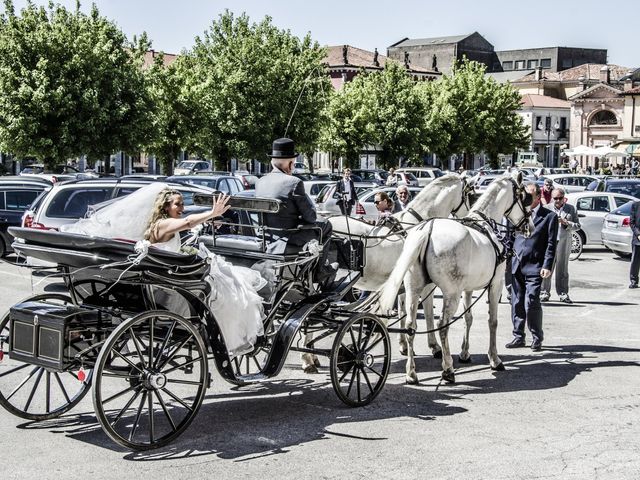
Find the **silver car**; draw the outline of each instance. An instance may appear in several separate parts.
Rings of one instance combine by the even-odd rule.
[[[605,216],[601,232],[602,243],[615,254],[621,257],[627,257],[631,255],[632,251],[632,241],[633,233],[630,224],[631,207],[635,201],[629,201]]]
[[[382,187],[364,191],[358,195],[358,200],[352,213],[352,216],[360,218],[361,217],[366,220],[373,221],[377,220],[378,216],[378,211],[374,202],[375,198],[375,194],[382,191],[388,194],[392,201],[396,201],[396,187]],[[413,199],[422,189],[422,187],[409,186],[410,199]]]
[[[587,186],[598,179],[596,177],[587,175],[575,174],[552,174],[548,175],[545,175],[539,178],[540,180],[550,178],[553,180],[555,186],[563,187],[567,193],[569,193],[585,191]]]
[[[337,205],[338,195],[336,191],[337,180],[324,187],[316,197],[316,210],[318,214],[326,217],[333,215],[341,214],[340,207]],[[376,184],[367,182],[355,182],[354,185],[357,195],[358,195],[365,190],[371,189],[375,187],[380,187]]]
[[[575,207],[581,224],[581,229],[574,233],[574,242],[581,242],[580,248],[584,245],[598,245],[602,244],[602,239],[601,232],[604,219],[606,215],[631,200],[637,200],[629,195],[604,192],[585,191],[581,192],[567,194],[567,202]]]

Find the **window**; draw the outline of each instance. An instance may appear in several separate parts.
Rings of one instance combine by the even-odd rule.
[[[541,67],[544,68],[550,68],[551,66],[551,59],[547,59],[549,58],[545,59],[541,59],[540,64]]]
[[[101,188],[96,188],[74,189],[70,188],[58,191],[58,195],[53,198],[47,210],[46,216],[50,217],[67,218],[72,218],[77,219],[82,217],[86,214],[88,207],[105,201],[109,199],[113,191],[113,187],[105,187]]]
[[[119,188],[117,192],[116,197],[121,197],[126,196],[132,193],[140,188],[141,187],[121,187],[123,188]]]
[[[525,68],[525,62],[524,60],[520,60],[515,62],[515,70],[524,70]]]
[[[26,210],[29,205],[33,202],[40,192],[36,191],[6,191],[6,201],[3,207],[7,210],[14,210],[21,211]]]
[[[228,184],[226,179],[223,179],[218,182],[217,189],[222,192],[226,194],[229,194],[230,192],[230,188]]]
[[[624,197],[615,196],[614,198],[616,206],[618,208],[624,205],[630,201],[628,198]]]
[[[0,210],[4,210],[5,208],[5,194],[4,192],[0,192]]]
[[[527,69],[534,69],[538,67],[538,60],[528,60],[527,63]]]
[[[614,113],[608,110],[601,110],[592,117],[590,121],[590,125],[617,125],[617,119]]]
[[[572,59],[570,58],[566,58],[562,60],[562,68],[571,68],[573,65]]]
[[[542,121],[542,117],[540,116],[536,116],[535,119],[535,129],[538,130],[544,130],[544,125]],[[540,127],[542,126],[543,128]]]
[[[504,61],[502,64],[503,70],[512,70],[513,68],[513,62],[511,61]]]
[[[234,178],[235,179],[227,179],[230,183],[230,190],[232,195],[233,195],[243,190],[244,190],[242,183],[239,180]]]
[[[578,200],[577,209],[579,210],[599,212],[609,212],[608,199],[607,197],[584,197]]]

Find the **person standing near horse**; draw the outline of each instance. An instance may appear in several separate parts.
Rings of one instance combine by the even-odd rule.
[[[512,306],[513,340],[505,345],[506,348],[517,348],[525,346],[525,323],[533,336],[531,346],[532,351],[540,351],[544,340],[542,325],[542,309],[540,301],[540,293],[543,280],[551,275],[555,254],[558,231],[558,223],[557,218],[550,209],[542,208],[540,200],[541,196],[540,187],[533,183],[526,186],[527,192],[532,196],[531,215],[535,227],[532,233],[528,238],[520,234],[515,237],[511,267],[512,275]]]
[[[336,183],[336,191],[338,195],[337,205],[338,205],[343,215],[350,216],[354,205],[357,199],[357,195],[353,181],[351,177],[351,169],[345,168],[343,171],[343,178]]]
[[[630,224],[632,231],[632,256],[630,270],[630,281],[629,288],[638,288],[640,265],[640,201],[636,201],[632,205],[630,217]]]
[[[256,183],[255,192],[256,197],[270,198],[280,200],[282,204],[280,210],[277,214],[264,214],[266,226],[272,229],[272,235],[277,238],[283,238],[287,240],[286,244],[301,247],[313,239],[317,240],[324,246],[315,275],[316,282],[322,282],[335,275],[335,269],[327,263],[328,247],[332,230],[331,224],[325,220],[318,220],[313,202],[305,192],[302,180],[292,175],[295,160],[298,155],[295,151],[294,141],[288,138],[281,138],[273,141],[271,157],[272,171],[259,179]]]
[[[569,289],[569,275],[568,270],[569,258],[571,251],[572,233],[581,227],[580,222],[575,207],[566,202],[565,192],[563,188],[555,188],[552,193],[553,204],[546,207],[552,211],[556,216],[558,220],[558,231],[556,252],[554,264],[552,269],[555,273],[555,284],[556,292],[559,296],[559,301],[565,303],[569,304],[573,303],[569,297],[568,293]],[[548,301],[550,297],[551,283],[551,275],[543,280],[540,298],[542,302]]]
[[[552,198],[553,184],[553,180],[547,177],[544,181],[544,185],[541,192],[541,202],[543,206],[553,205]]]
[[[406,185],[399,185],[396,190],[396,198],[393,209],[393,213],[401,212],[407,210],[409,204],[411,200],[409,189]]]

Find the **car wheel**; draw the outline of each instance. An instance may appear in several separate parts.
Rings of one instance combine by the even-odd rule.
[[[584,241],[581,233],[576,231],[572,232],[571,245],[571,252],[568,260],[575,260],[579,258],[583,250]]]

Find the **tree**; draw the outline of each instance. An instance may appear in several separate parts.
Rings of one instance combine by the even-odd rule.
[[[353,162],[366,145],[376,145],[380,150],[380,159],[383,166],[397,165],[401,158],[411,162],[417,160],[425,150],[425,106],[416,90],[416,84],[401,65],[395,62],[388,61],[383,71],[367,73],[362,71],[335,96],[329,108],[330,123],[325,131],[323,145],[329,150],[344,156]]]
[[[312,151],[317,141],[322,121],[322,112],[331,88],[323,63],[325,51],[307,35],[301,40],[288,31],[280,30],[271,24],[271,17],[265,17],[260,23],[251,23],[247,15],[236,17],[227,10],[214,22],[202,38],[197,37],[193,50],[187,53],[191,67],[185,82],[199,101],[198,121],[190,140],[197,149],[226,166],[231,158],[257,158],[266,161],[272,140],[286,135],[294,139],[299,151]]]
[[[432,150],[441,157],[447,157],[455,153],[465,153],[465,168],[469,168],[468,161],[471,154],[483,151],[496,161],[498,153],[510,153],[517,147],[526,145],[527,139],[526,130],[517,111],[520,107],[520,96],[509,84],[499,84],[484,75],[486,67],[478,62],[465,60],[456,64],[451,75],[444,75],[440,81],[422,86],[422,97],[428,106],[427,123],[431,136],[438,139],[431,146]],[[435,134],[436,130],[442,133]]]
[[[142,56],[149,46],[146,35],[130,43],[114,23],[102,17],[95,4],[88,15],[82,14],[79,2],[74,12],[67,11],[63,6],[50,4],[48,9],[30,3],[16,16],[12,0],[4,0],[5,11],[0,17],[0,148],[19,157],[32,156],[50,165],[84,154],[98,159],[116,151],[137,152],[148,139],[150,129],[148,121],[151,106],[142,69]]]

